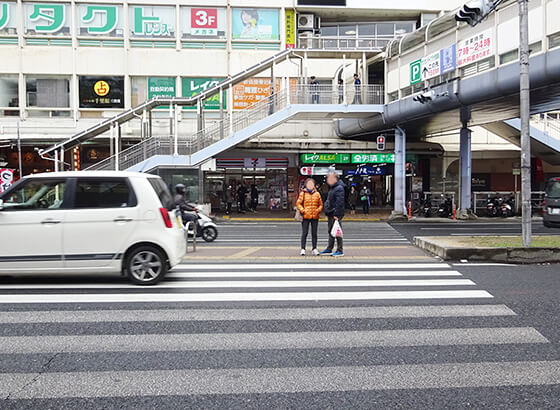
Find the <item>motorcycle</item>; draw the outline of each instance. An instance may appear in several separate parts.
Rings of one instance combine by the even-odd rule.
[[[195,215],[197,224],[196,229],[196,236],[202,238],[206,242],[213,242],[218,237],[218,233],[217,226],[212,218],[203,213],[199,211],[190,213]],[[194,227],[192,223],[188,223],[187,219],[183,217],[183,224],[184,228],[189,236],[191,238],[194,234]]]
[[[431,200],[427,199],[424,202],[423,206],[423,210],[424,216],[425,217],[427,218],[431,216],[431,211],[432,207]]]
[[[444,197],[438,209],[438,216],[441,218],[447,218],[451,216],[453,211],[452,199],[449,197]]]
[[[487,216],[490,217],[498,217],[501,211],[500,208],[500,199],[496,198],[489,198],[487,202],[487,207],[486,205],[487,212]]]
[[[502,201],[500,207],[500,212],[502,217],[513,217],[514,215],[514,199],[511,197],[507,199]]]

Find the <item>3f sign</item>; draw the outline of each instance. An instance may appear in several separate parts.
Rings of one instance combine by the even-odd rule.
[[[196,12],[197,19],[196,22],[198,26],[210,26],[210,27],[214,24],[216,20],[216,16],[209,16],[207,12],[203,10],[200,10]]]
[[[205,29],[217,29],[217,9],[199,9],[193,8],[191,12],[191,27],[194,29],[198,28]]]

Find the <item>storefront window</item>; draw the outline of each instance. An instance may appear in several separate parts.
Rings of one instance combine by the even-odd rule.
[[[138,105],[146,101],[148,94],[148,90],[147,77],[131,77],[131,104],[133,107]]]
[[[70,110],[48,110],[50,108],[70,108],[70,79],[58,77],[26,77],[26,99],[27,107],[38,109],[29,111],[30,116],[70,116]],[[45,108],[46,110],[39,110]]]
[[[122,5],[81,4],[77,4],[78,26],[78,36],[98,36],[119,37],[123,37],[123,26]]]
[[[130,27],[131,35],[135,37],[158,38],[171,38],[175,37],[175,7],[171,6],[130,6]]]
[[[68,36],[71,36],[71,17],[69,4],[63,3],[23,3],[24,17],[24,31],[26,35]]]
[[[232,38],[235,40],[279,40],[279,9],[236,8],[235,7],[232,11]]]
[[[5,116],[18,115],[18,111],[17,109],[19,105],[18,90],[18,75],[2,75],[0,78],[0,113]]]
[[[182,7],[181,10],[182,37],[194,40],[221,39],[226,39],[227,34],[226,9],[219,8]]]
[[[17,35],[17,29],[16,6],[16,2],[2,2],[0,5],[0,35]]]

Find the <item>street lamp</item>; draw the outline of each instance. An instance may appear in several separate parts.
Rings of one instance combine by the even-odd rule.
[[[529,52],[528,29],[528,0],[517,0],[519,8],[519,28],[520,42],[519,47],[520,69],[520,117],[521,125],[520,129],[521,161],[522,226],[523,247],[530,247],[532,240],[531,209],[531,157],[530,134],[530,95],[529,72]],[[474,26],[484,19],[488,14],[506,0],[474,0],[467,3],[460,8],[455,17],[456,21],[461,22],[465,22],[472,26]]]

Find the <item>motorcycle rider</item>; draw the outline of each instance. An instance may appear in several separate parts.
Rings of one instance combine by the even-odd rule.
[[[185,226],[189,222],[196,223],[198,217],[190,212],[196,212],[199,210],[187,202],[185,196],[186,192],[184,184],[177,184],[175,187],[176,194],[174,200],[175,206],[179,209]]]

